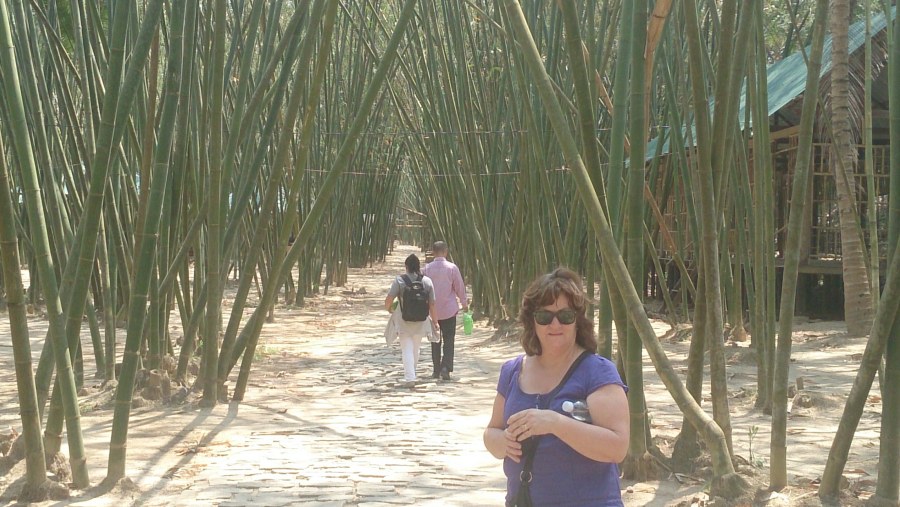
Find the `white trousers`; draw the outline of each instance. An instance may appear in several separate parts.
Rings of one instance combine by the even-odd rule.
[[[419,335],[412,337],[401,334],[399,338],[399,342],[404,370],[404,381],[416,381],[416,367],[419,360],[421,341],[422,337]]]

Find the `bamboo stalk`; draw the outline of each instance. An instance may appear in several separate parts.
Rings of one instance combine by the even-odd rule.
[[[521,9],[516,0],[506,0],[504,4],[535,85],[547,110],[567,161],[578,181],[576,187],[589,213],[595,232],[598,236],[603,256],[610,264],[614,279],[625,299],[629,320],[637,329],[659,375],[676,402],[702,434],[711,451],[715,476],[712,489],[729,497],[737,495],[748,486],[734,471],[728,452],[724,433],[707,414],[703,412],[684,387],[668,360],[647,318],[635,288],[630,282],[628,271],[618,250],[612,230],[595,193],[571,135],[568,131],[562,111],[555,97],[541,59]]]

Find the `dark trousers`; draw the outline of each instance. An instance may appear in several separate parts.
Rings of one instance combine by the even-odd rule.
[[[434,371],[439,372],[444,368],[449,372],[453,372],[454,347],[456,328],[456,315],[446,319],[439,320],[439,325],[441,332],[441,342],[431,343],[431,348]]]

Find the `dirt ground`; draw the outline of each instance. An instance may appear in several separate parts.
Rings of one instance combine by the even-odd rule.
[[[448,383],[424,380],[413,389],[400,388],[402,376],[398,350],[386,346],[381,335],[387,317],[381,306],[392,276],[415,247],[398,246],[385,264],[351,270],[347,285],[309,299],[303,308],[276,307],[275,322],[265,325],[247,397],[242,404],[223,404],[211,410],[199,410],[193,394],[181,403],[151,403],[133,411],[128,443],[128,473],[131,481],[106,491],[95,486],[64,501],[43,505],[501,505],[505,481],[500,464],[484,450],[479,437],[488,419],[500,364],[522,351],[514,340],[497,337],[494,329],[477,320],[474,334],[457,338],[458,378]],[[816,489],[846,397],[857,370],[866,339],[847,339],[842,322],[809,321],[800,317],[795,320],[790,383],[801,377],[805,389],[793,400],[788,421],[788,466],[790,486],[781,492],[760,494],[754,505],[817,505]],[[728,370],[733,442],[742,473],[757,486],[768,482],[770,417],[755,408],[756,375],[755,355],[748,343],[728,343]],[[860,503],[873,493],[877,468],[881,406],[877,379],[855,437],[846,470],[845,505]],[[706,496],[707,480],[701,475],[665,473],[662,481],[622,482],[625,505],[689,506],[720,505]],[[93,485],[101,482],[105,469],[112,411],[109,405],[92,403],[102,397],[101,381],[88,378],[82,402],[82,423]],[[683,418],[645,356],[645,389],[654,441],[668,457]],[[0,313],[0,438],[20,430],[8,319]],[[657,319],[654,324],[677,370],[683,374],[688,342]],[[0,505],[14,502],[22,483],[23,463],[12,468],[0,466]],[[427,451],[416,451],[418,439],[400,431],[404,423],[416,428],[440,419],[443,430],[434,432]],[[249,461],[245,475],[252,475],[257,484],[248,486],[221,479],[244,459]],[[29,321],[35,363],[47,326],[39,314]],[[362,443],[373,436],[406,450],[394,455],[390,446],[376,449]],[[344,495],[341,482],[361,476],[371,479]],[[418,374],[431,373],[427,342],[423,345]],[[418,404],[429,407],[430,413],[422,419],[409,408]],[[346,421],[347,400],[353,400],[355,422]],[[175,320],[170,331],[176,339],[183,331]],[[268,502],[261,494],[286,495]],[[333,488],[333,495],[322,497],[324,487]],[[281,463],[260,467],[261,460]],[[314,428],[308,434],[291,428]],[[84,331],[84,343],[89,348],[90,336]],[[402,459],[417,459],[412,468]],[[244,458],[242,451],[258,453]],[[231,309],[226,298],[224,315]]]

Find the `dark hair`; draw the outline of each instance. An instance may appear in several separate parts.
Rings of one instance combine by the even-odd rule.
[[[559,267],[550,273],[540,276],[527,287],[524,294],[519,314],[519,320],[524,328],[520,338],[522,346],[527,355],[542,355],[542,348],[535,329],[534,312],[543,307],[554,304],[561,295],[566,296],[571,308],[576,311],[576,343],[588,351],[595,352],[598,346],[594,333],[593,325],[586,315],[587,301],[584,295],[580,276],[569,268]]]
[[[415,273],[421,276],[421,267],[419,258],[414,254],[410,254],[405,261],[405,266],[408,272]]]

